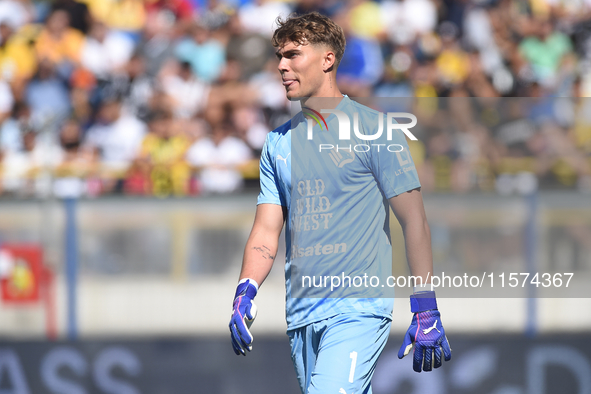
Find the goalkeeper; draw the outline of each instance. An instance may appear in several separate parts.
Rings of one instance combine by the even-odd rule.
[[[433,273],[429,226],[426,219],[418,177],[403,132],[395,129],[388,142],[401,148],[394,152],[384,149],[358,153],[350,149],[330,154],[316,150],[306,157],[301,149],[308,141],[300,142],[313,133],[314,141],[330,138],[327,130],[340,130],[339,114],[355,115],[366,136],[376,133],[364,126],[375,122],[377,113],[341,94],[336,83],[337,68],[345,50],[345,37],[342,29],[328,18],[315,12],[277,21],[279,26],[274,33],[273,42],[279,62],[278,68],[289,100],[298,100],[304,109],[288,122],[269,133],[262,152],[260,164],[261,186],[253,228],[246,245],[239,282],[235,295],[230,326],[232,344],[236,353],[246,355],[252,348],[253,338],[248,327],[257,315],[253,300],[271,269],[284,223],[286,228],[286,318],[292,358],[302,394],[347,393],[371,393],[371,380],[377,360],[387,341],[392,319],[393,297],[367,296],[364,290],[339,297],[330,296],[318,297],[315,289],[301,289],[297,274],[306,271],[325,275],[345,273],[353,275],[366,273],[383,278],[391,274],[391,246],[389,230],[389,211],[391,207],[403,230],[409,267],[413,276],[422,278],[424,287]],[[434,292],[419,286],[411,298],[412,321],[399,352],[400,359],[413,350],[413,369],[419,373],[441,366],[443,358],[451,360],[451,353],[438,311]],[[313,117],[319,123],[313,127],[306,117]],[[355,142],[360,142],[356,129]]]

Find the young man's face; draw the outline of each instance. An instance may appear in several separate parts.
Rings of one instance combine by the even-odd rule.
[[[282,77],[283,83],[286,90],[286,96],[290,100],[302,97],[314,97],[324,82],[325,78],[324,65],[325,67],[325,56],[326,50],[321,46],[308,44],[302,45],[292,42],[288,42],[276,52],[279,62],[278,69]]]

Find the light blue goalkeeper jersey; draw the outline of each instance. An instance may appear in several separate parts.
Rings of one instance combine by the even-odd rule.
[[[389,229],[389,198],[419,187],[420,183],[403,132],[397,129],[392,130],[389,139],[384,126],[382,138],[374,140],[362,139],[350,128],[350,140],[339,140],[339,123],[336,114],[324,114],[326,125],[322,119],[311,128],[301,111],[293,119],[269,133],[262,151],[260,163],[261,190],[257,204],[277,204],[288,208],[288,219],[286,223],[286,318],[289,331],[340,313],[361,312],[391,318],[393,304],[392,289],[387,287],[386,280],[391,274],[392,252]],[[367,136],[375,134],[378,127],[378,112],[354,101],[345,96],[335,109],[347,114],[353,123],[355,112],[358,117],[358,133]],[[330,282],[323,279],[332,276],[343,278],[343,286],[331,289]],[[359,286],[362,277],[366,282]]]

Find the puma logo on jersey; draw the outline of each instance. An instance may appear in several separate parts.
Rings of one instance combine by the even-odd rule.
[[[283,160],[287,168],[287,160],[291,154],[290,152],[287,156],[288,157],[283,158],[279,153],[276,158],[278,159],[276,160]]]
[[[437,321],[437,319],[436,319],[433,325],[433,326],[423,330],[423,334],[426,335],[432,331],[434,328],[437,332],[441,333],[440,332],[436,327]]]

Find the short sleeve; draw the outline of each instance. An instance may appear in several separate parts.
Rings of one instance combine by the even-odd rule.
[[[268,135],[263,147],[260,160],[260,192],[258,197],[257,204],[263,204],[267,203],[271,204],[282,205],[277,184],[275,173],[275,167],[271,159],[269,137]]]
[[[417,172],[404,133],[399,130],[392,130],[392,140],[388,141],[386,146],[380,146],[380,149],[372,149],[369,159],[369,166],[378,184],[387,199],[391,198],[400,194],[417,188],[421,186],[419,180]]]

